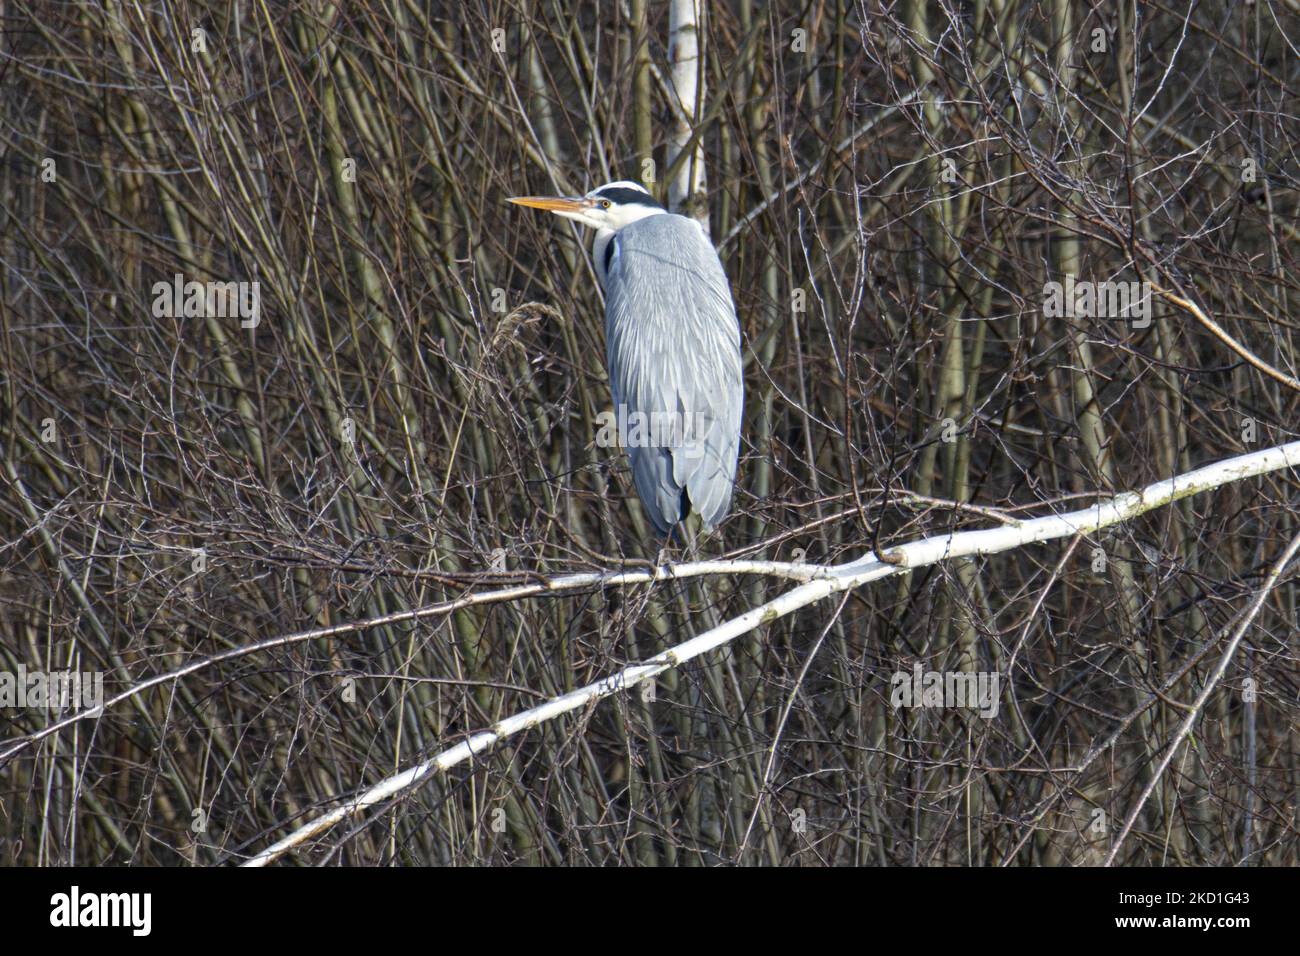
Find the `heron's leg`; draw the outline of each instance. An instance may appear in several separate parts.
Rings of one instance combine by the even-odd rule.
[[[699,542],[706,539],[711,533],[703,529],[701,519],[693,512],[672,526],[657,555],[656,562],[660,566],[672,563],[671,558],[675,548],[680,548],[683,561],[698,561],[699,551]]]
[[[703,528],[701,519],[692,511],[678,525],[683,546],[684,556],[687,561],[699,561],[700,545],[706,539],[708,532]]]

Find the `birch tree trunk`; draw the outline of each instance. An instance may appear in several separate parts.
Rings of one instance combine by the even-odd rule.
[[[675,111],[667,158],[669,169],[690,145],[695,124],[699,122],[704,94],[704,85],[700,36],[703,13],[701,0],[672,0],[669,24],[669,52],[673,90],[679,109]],[[708,236],[710,231],[706,196],[706,176],[702,141],[697,139],[691,153],[679,166],[668,182],[668,204],[671,211],[696,219]]]

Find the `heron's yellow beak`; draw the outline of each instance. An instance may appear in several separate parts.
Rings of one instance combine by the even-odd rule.
[[[588,201],[584,199],[576,199],[560,197],[539,197],[526,196],[507,198],[510,203],[557,213],[579,213],[588,207]]]

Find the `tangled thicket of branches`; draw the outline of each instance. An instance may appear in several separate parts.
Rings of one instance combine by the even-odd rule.
[[[745,348],[747,407],[733,514],[700,549],[706,557],[841,562],[923,536],[1078,508],[1105,496],[1297,437],[1296,261],[1300,10],[1290,0],[1091,6],[1065,1],[707,4],[695,115],[679,115],[664,2],[47,3],[17,0],[0,35],[0,668],[102,670],[107,697],[181,667],[189,670],[69,728],[16,747],[58,716],[34,708],[0,710],[0,858],[6,862],[203,864],[241,859],[351,794],[512,713],[650,656],[780,594],[789,582],[739,573],[531,597],[237,653],[271,637],[405,611],[542,575],[648,565],[660,548],[639,510],[624,458],[594,441],[607,399],[601,303],[580,231],[503,203],[507,195],[582,191],[609,179],[674,179],[672,130],[693,129],[708,166],[701,197],[735,291]],[[1300,714],[1294,565],[1283,569],[1166,772],[1156,773],[1232,631],[1299,530],[1295,473],[1281,471],[1177,502],[1100,536],[922,567],[779,619],[635,692],[534,729],[318,839],[300,860],[327,863],[1089,863],[1103,860],[1133,812],[1119,863],[1299,863]],[[891,706],[892,676],[924,670],[998,674],[999,711]],[[154,283],[258,281],[259,316],[166,315]],[[1150,317],[1057,313],[1046,283],[1148,282]]]

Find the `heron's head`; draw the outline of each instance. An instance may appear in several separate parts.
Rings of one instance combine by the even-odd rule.
[[[581,197],[513,197],[508,200],[512,203],[546,210],[591,227],[615,232],[629,224],[649,216],[666,212],[663,206],[641,185],[630,181],[617,181],[599,187]]]

